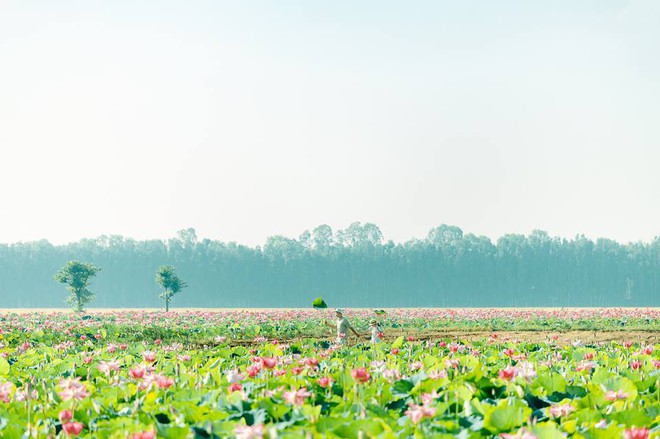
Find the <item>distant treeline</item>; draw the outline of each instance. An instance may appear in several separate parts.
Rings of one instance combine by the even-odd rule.
[[[375,224],[354,223],[346,229],[335,232],[325,224],[294,239],[278,236],[269,238],[262,248],[197,238],[194,229],[181,230],[176,239],[139,241],[119,236],[106,236],[55,246],[46,241],[0,245],[0,307],[64,307],[67,291],[52,277],[70,259],[90,262],[101,268],[91,288],[97,295],[93,307],[162,307],[154,274],[160,265],[173,265],[190,286],[173,300],[172,307],[309,307],[314,297],[323,296],[330,306],[367,307],[580,306],[660,306],[660,236],[650,243],[621,244],[607,239],[589,240],[582,236],[569,240],[551,237],[544,231],[534,231],[529,236],[509,234],[492,243],[488,237],[466,234],[458,227],[443,225],[431,230],[425,239],[398,244],[385,240]]]

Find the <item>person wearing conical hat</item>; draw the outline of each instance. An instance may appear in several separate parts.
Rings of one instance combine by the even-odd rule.
[[[378,343],[381,341],[382,333],[382,329],[380,325],[375,319],[371,319],[369,325],[370,330],[371,334],[371,343],[373,344]]]

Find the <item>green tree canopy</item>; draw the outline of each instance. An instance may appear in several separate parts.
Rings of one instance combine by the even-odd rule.
[[[174,267],[170,266],[161,266],[158,270],[156,276],[156,281],[164,290],[160,295],[161,298],[165,300],[165,309],[167,313],[169,310],[169,305],[174,295],[178,294],[183,288],[187,287],[187,283],[182,280],[176,273]]]
[[[90,263],[85,263],[77,261],[69,261],[65,266],[56,273],[55,278],[58,282],[68,285],[67,289],[71,294],[67,300],[69,304],[75,308],[77,312],[82,312],[86,304],[91,302],[95,296],[88,288],[91,280],[101,269]]]

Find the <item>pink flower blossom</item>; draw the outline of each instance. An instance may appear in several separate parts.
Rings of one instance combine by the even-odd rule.
[[[84,427],[83,423],[77,422],[68,422],[61,425],[64,432],[68,435],[78,436],[82,431]]]
[[[422,405],[422,406],[414,404],[410,404],[409,409],[404,414],[408,415],[414,425],[418,423],[424,418],[432,418],[435,414],[437,410],[436,408]]]
[[[72,399],[78,400],[82,400],[88,396],[87,390],[84,384],[80,383],[80,377],[72,379],[64,379],[60,381],[59,386],[61,390],[57,393],[64,401]]]
[[[623,400],[628,398],[629,394],[622,391],[624,390],[619,390],[617,391],[609,391],[605,392],[604,398],[608,401],[612,402],[620,399]]]
[[[268,369],[273,369],[277,364],[278,363],[277,358],[273,357],[264,357],[266,358],[261,358],[261,362],[263,366],[263,368]]]
[[[556,418],[563,417],[570,415],[575,409],[574,407],[567,403],[562,405],[556,404],[550,407],[548,411],[552,416]]]
[[[354,380],[358,383],[364,383],[368,382],[371,376],[370,375],[367,371],[366,368],[356,368],[351,371],[351,375]]]
[[[445,369],[441,370],[437,370],[431,371],[428,373],[428,377],[433,380],[447,378],[448,375]]]
[[[504,369],[502,369],[498,372],[498,376],[499,378],[507,381],[512,381],[515,376],[515,369],[512,367],[508,367]]]
[[[650,434],[650,430],[646,428],[640,427],[641,428],[633,427],[632,428],[624,431],[624,438],[627,439],[648,439]]]
[[[147,369],[143,366],[137,366],[137,367],[130,369],[129,372],[130,377],[134,379],[140,379],[144,377],[146,370]]]
[[[306,388],[302,388],[298,390],[291,389],[291,391],[285,391],[282,395],[284,399],[288,404],[297,405],[303,405],[306,398],[307,398],[313,395]]]
[[[66,410],[61,410],[58,416],[59,419],[61,423],[65,423],[72,420],[73,418],[73,414],[71,410],[68,410],[64,409]]]
[[[5,382],[5,383],[0,384],[0,401],[7,403],[9,403],[11,395],[14,389],[14,388],[13,384],[9,382]]]
[[[106,376],[110,376],[111,371],[119,371],[119,365],[118,361],[114,360],[112,361],[103,361],[99,362],[98,366],[98,370],[105,374]]]
[[[249,426],[245,425],[240,425],[235,427],[234,432],[236,439],[262,439],[264,432],[264,426],[260,424],[258,425]]]

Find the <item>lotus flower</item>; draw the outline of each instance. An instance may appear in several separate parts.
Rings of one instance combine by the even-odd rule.
[[[73,414],[71,410],[65,410],[67,409],[60,411],[58,417],[61,423],[66,423],[72,420],[73,418]]]
[[[147,369],[143,366],[139,366],[129,370],[129,374],[131,378],[136,379],[140,379],[144,377],[146,370]]]
[[[64,432],[68,435],[72,435],[77,436],[81,433],[84,427],[83,423],[77,422],[68,422],[61,425]]]
[[[297,405],[303,405],[306,398],[307,398],[313,395],[306,388],[302,388],[298,390],[285,391],[282,395],[284,399],[288,404]]]
[[[359,383],[364,383],[368,382],[371,376],[370,375],[367,371],[366,368],[356,368],[351,371],[351,375],[354,380]]]
[[[415,424],[419,423],[423,418],[432,418],[435,414],[437,410],[436,408],[426,406],[422,406],[414,404],[410,404],[410,408],[404,413],[409,416],[412,422]]]
[[[650,430],[646,428],[641,427],[643,428],[632,427],[632,428],[624,431],[624,438],[627,439],[648,439],[650,434]]]
[[[262,439],[264,432],[264,427],[262,424],[250,426],[240,425],[235,427],[234,432],[236,439]]]

